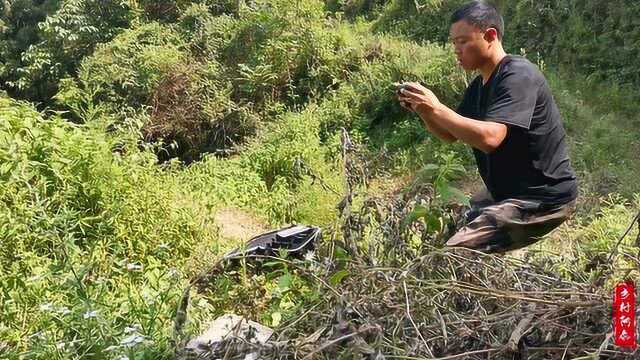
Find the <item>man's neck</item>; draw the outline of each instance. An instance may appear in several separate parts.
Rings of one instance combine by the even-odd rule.
[[[479,69],[479,70],[483,80],[483,84],[486,84],[489,80],[491,76],[495,69],[507,54],[502,48],[498,48],[492,56],[488,58],[486,62]]]

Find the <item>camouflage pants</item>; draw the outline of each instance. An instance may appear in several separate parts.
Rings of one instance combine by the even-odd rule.
[[[538,241],[544,236],[560,225],[572,215],[575,209],[575,200],[563,205],[550,205],[534,201],[514,199],[509,199],[496,203],[486,189],[471,198],[471,210],[464,215],[464,226],[452,237],[447,241],[446,246],[470,248],[487,253],[502,253],[526,247]]]

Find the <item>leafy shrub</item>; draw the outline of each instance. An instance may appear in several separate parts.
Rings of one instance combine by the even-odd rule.
[[[239,20],[226,15],[222,15],[211,18],[208,13],[203,13],[201,8],[194,6],[187,11],[181,19],[181,28],[185,30],[191,46],[194,56],[223,62],[222,51],[230,45],[240,24]]]
[[[209,12],[208,8],[201,4],[193,4],[184,11],[181,15],[178,22],[179,28],[185,35],[185,38],[188,38],[194,52],[203,53],[206,42],[208,38],[205,34],[205,27],[210,23],[214,21],[215,19]]]
[[[126,1],[114,0],[103,1],[85,0],[65,0],[55,14],[50,15],[38,25],[40,42],[29,47],[22,56],[22,66],[17,70],[18,78],[10,84],[28,97],[35,100],[47,101],[54,95],[57,88],[57,82],[61,79],[75,74],[76,68],[82,58],[90,54],[96,45],[110,40],[123,29],[129,26],[132,16],[132,12]],[[29,93],[35,90],[35,94]]]
[[[251,166],[262,176],[269,189],[280,179],[290,186],[295,187],[305,174],[304,171],[305,167],[313,167],[322,161],[322,153],[318,139],[317,121],[311,117],[315,116],[312,110],[308,110],[301,114],[290,114],[286,115],[272,126],[264,137],[253,140],[255,145],[244,152],[243,157],[248,161],[247,165]]]
[[[205,10],[213,16],[228,14],[237,14],[238,10],[238,6],[241,2],[237,0],[199,0],[195,1],[187,0],[166,0],[162,1],[148,0],[142,0],[137,2],[141,14],[147,21],[157,21],[165,23],[174,23],[195,7]]]
[[[293,11],[283,3],[266,3],[249,10],[238,20],[224,15],[212,17],[205,10],[205,5],[193,5],[182,14],[179,31],[155,22],[126,31],[109,44],[99,47],[94,55],[83,61],[77,81],[65,80],[57,99],[80,118],[88,113],[87,108],[103,107],[106,113],[119,113],[121,119],[131,118],[138,108],[149,106],[149,117],[141,117],[143,135],[147,141],[163,140],[165,145],[176,143],[178,150],[165,146],[165,158],[177,156],[188,162],[199,158],[199,154],[228,149],[255,132],[257,122],[256,112],[268,117],[282,112],[281,100],[290,107],[303,104],[345,80],[348,73],[361,62],[356,53],[337,32],[327,32],[323,26],[322,9],[319,2],[311,2]],[[267,29],[267,34],[255,34],[254,29]],[[296,26],[302,28],[302,32],[293,30]]]
[[[65,106],[73,110],[81,120],[87,107],[99,105],[107,108],[107,112],[120,114],[116,122],[121,124],[139,109],[148,109],[147,115],[141,117],[140,131],[144,140],[151,143],[161,140],[165,146],[161,154],[161,160],[178,156],[187,163],[198,159],[201,153],[227,149],[255,131],[257,120],[250,108],[237,105],[230,100],[231,86],[225,79],[225,69],[213,59],[204,65],[192,60],[180,35],[167,27],[154,22],[125,32],[110,43],[99,48],[94,55],[83,61],[78,81],[66,80],[57,98]]]
[[[157,23],[151,23],[132,30],[127,30],[108,44],[99,46],[93,56],[87,58],[81,63],[77,81],[67,81],[57,96],[62,105],[69,105],[78,100],[73,94],[77,94],[76,88],[84,92],[94,95],[93,101],[106,103],[112,106],[112,110],[117,113],[119,109],[136,108],[148,104],[153,92],[163,78],[175,65],[185,61],[187,56],[184,51],[184,44],[178,34],[172,30]]]
[[[450,25],[449,21],[452,13],[460,6],[469,1],[463,0],[444,1],[440,0],[425,0],[421,1],[407,0],[393,0],[388,2],[380,16],[375,22],[373,28],[377,32],[388,33],[407,36],[410,39],[419,42],[433,42],[444,43],[448,42],[449,30]]]
[[[231,85],[220,80],[219,66],[210,61],[207,66],[198,64],[175,66],[154,90],[150,105],[150,117],[142,129],[143,137],[150,142],[162,139],[165,144],[175,143],[178,147],[161,158],[177,157],[187,162],[199,159],[200,154],[226,150],[239,143],[247,136],[254,134],[259,121],[250,108],[238,106],[229,99]]]
[[[382,7],[389,1],[385,0],[326,0],[325,3],[327,10],[334,13],[341,12],[345,14],[350,19],[354,19],[359,16],[363,16],[368,19],[372,19],[379,15],[378,12],[382,10]]]
[[[325,21],[322,3],[318,1],[301,2],[299,6],[291,7],[288,2],[278,1],[266,3],[261,2],[243,15],[232,40],[222,53],[221,63],[229,65],[238,90],[236,97],[251,99],[260,106],[276,101],[281,101],[290,106],[305,104],[314,96],[319,96],[346,79],[347,71],[354,71],[360,63],[359,55],[342,38],[339,33],[328,27]]]
[[[239,7],[243,4],[243,0],[205,0],[205,4],[206,4],[210,12],[215,15],[237,15],[241,9]]]
[[[605,79],[617,84],[639,84],[640,76],[637,71],[639,54],[638,43],[640,36],[637,19],[627,15],[640,10],[639,2],[628,0],[620,0],[604,2],[594,1],[563,0],[565,1],[518,1],[506,7],[505,15],[507,19],[508,29],[513,39],[511,43],[513,48],[525,48],[532,53],[538,52],[551,63],[567,67],[569,71],[578,70],[599,80]]]
[[[322,130],[321,139],[331,139],[333,133],[343,127],[364,137],[371,148],[376,151],[384,150],[395,156],[406,156],[409,163],[400,163],[415,168],[435,160],[434,153],[436,148],[442,147],[451,148],[430,135],[416,115],[409,113],[400,107],[396,98],[394,82],[403,81],[420,81],[432,89],[442,102],[454,108],[457,106],[467,80],[466,74],[455,67],[452,49],[433,45],[421,46],[411,42],[406,42],[390,36],[375,36],[362,39],[365,57],[370,59],[357,73],[353,74],[348,84],[335,91],[320,108],[321,120],[320,126]],[[461,145],[452,145],[459,152],[466,153]]]
[[[41,41],[41,33],[38,28],[38,24],[44,20],[50,14],[55,13],[59,6],[59,0],[40,1],[23,0],[19,1],[7,1],[0,3],[0,88],[11,92],[13,96],[17,96],[19,92],[15,85],[20,77],[18,70],[23,66],[22,55],[27,49]],[[36,89],[29,90],[35,94]]]
[[[180,291],[175,287],[184,280],[178,272],[171,275],[170,268],[178,265],[188,257],[195,241],[216,241],[215,229],[196,215],[205,210],[186,201],[180,185],[161,173],[152,154],[133,151],[124,156],[111,154],[112,143],[101,133],[83,126],[72,125],[57,116],[47,121],[27,105],[0,98],[0,117],[4,120],[0,126],[0,244],[0,280],[3,290],[0,300],[3,307],[0,335],[16,352],[33,351],[42,356],[57,354],[102,354],[112,345],[115,352],[141,352],[148,344],[124,344],[128,335],[122,330],[127,326],[139,324],[135,334],[157,340],[152,351],[161,351],[166,344],[170,315]],[[25,326],[22,321],[27,315],[31,318]]]
[[[213,206],[233,206],[246,209],[263,217],[275,226],[295,222],[305,222],[322,225],[331,223],[335,214],[334,206],[338,201],[336,192],[340,190],[342,176],[336,176],[339,164],[337,159],[328,157],[325,148],[321,146],[319,139],[319,120],[317,114],[317,107],[313,106],[301,113],[286,113],[272,123],[266,125],[267,129],[251,139],[243,145],[239,155],[226,159],[222,159],[211,155],[204,158],[201,162],[192,164],[180,177],[184,184],[188,184],[190,192],[195,193],[199,202]]]
[[[140,6],[143,13],[148,20],[153,21],[166,22],[170,23],[176,21],[180,14],[180,3],[183,1],[176,0],[152,1],[148,0],[138,1],[138,6]]]

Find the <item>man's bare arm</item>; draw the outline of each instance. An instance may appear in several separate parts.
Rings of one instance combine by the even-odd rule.
[[[421,117],[423,123],[428,130],[435,135],[444,142],[449,143],[455,143],[458,139],[449,132],[444,129],[437,124],[427,119]]]
[[[444,128],[456,138],[461,141],[469,145],[486,153],[490,153],[496,150],[502,143],[506,137],[508,130],[507,126],[503,124],[489,121],[480,121],[464,117],[458,114],[453,110],[444,105],[435,108],[422,110],[426,113],[424,116],[430,118],[432,122]]]
[[[493,152],[499,147],[506,137],[508,129],[506,125],[500,123],[488,121],[480,121],[464,117],[439,102],[439,101],[432,91],[416,83],[408,83],[407,88],[412,91],[405,89],[401,90],[399,100],[405,102],[415,110],[424,119],[431,124],[435,124],[455,138],[469,145],[486,153]]]

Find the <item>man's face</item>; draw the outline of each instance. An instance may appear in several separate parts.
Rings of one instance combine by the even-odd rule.
[[[489,57],[490,44],[484,31],[464,20],[452,24],[450,31],[450,38],[453,43],[458,64],[468,71],[477,70]]]

